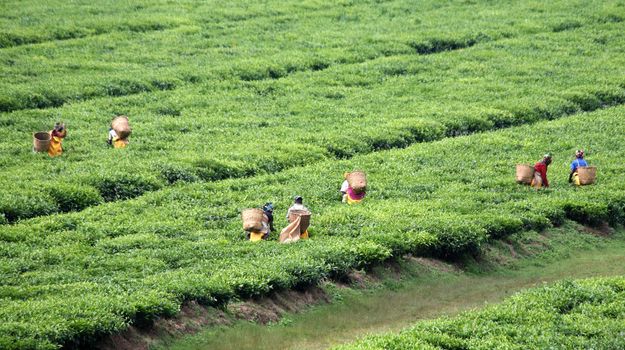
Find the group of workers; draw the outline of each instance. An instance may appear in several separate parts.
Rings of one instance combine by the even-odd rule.
[[[538,189],[545,187],[549,187],[549,182],[547,176],[548,167],[552,162],[552,155],[548,153],[543,156],[543,159],[538,162],[534,165],[534,177],[529,185]],[[584,150],[579,149],[575,153],[575,158],[570,165],[570,172],[568,182],[579,186],[580,182],[578,174],[578,169],[581,167],[587,167],[588,165],[584,157]]]
[[[534,165],[534,176],[529,185],[537,189],[549,187],[549,181],[547,175],[548,168],[552,161],[552,154],[546,153],[543,158]],[[270,232],[275,231],[273,224],[273,213],[274,209],[273,204],[269,202],[262,207],[266,219],[263,223],[262,228],[259,232],[247,232],[247,238],[254,241],[269,239]],[[57,122],[54,127],[50,132],[51,138],[48,153],[51,157],[61,155],[63,151],[62,144],[63,139],[67,136],[67,130],[64,123]],[[350,185],[348,178],[349,173],[343,173],[344,180],[340,188],[341,198],[343,203],[354,204],[361,202],[366,196],[366,191],[355,191]],[[581,167],[587,167],[588,164],[584,158],[584,150],[579,149],[575,153],[575,158],[570,165],[570,171],[568,182],[580,185],[578,170]],[[112,126],[109,130],[107,144],[115,148],[125,148],[128,144],[128,138],[120,138],[115,130]],[[303,198],[295,195],[293,204],[287,211],[286,217],[290,223],[293,219],[292,212],[311,212],[303,204]],[[299,234],[299,239],[306,239],[309,237],[307,228]]]
[[[54,157],[59,156],[63,153],[63,148],[62,146],[63,140],[67,135],[67,130],[64,123],[56,122],[53,129],[49,132],[50,136],[50,143],[48,149],[48,153],[50,157]],[[129,144],[128,137],[124,138],[120,138],[112,126],[109,128],[107,144],[114,148],[124,148]]]
[[[552,163],[552,155],[548,153],[543,156],[543,159],[538,162],[534,165],[534,177],[531,182],[531,186],[536,188],[549,187],[549,181],[547,177],[548,166]],[[343,203],[353,204],[361,202],[366,195],[366,191],[354,191],[347,180],[348,173],[344,173],[344,180],[340,188],[341,197]],[[255,233],[248,233],[248,239],[255,240],[267,239],[272,231],[274,231],[273,222],[273,207],[272,203],[267,203],[262,208],[265,214],[268,218],[268,222],[263,227],[263,232]],[[584,150],[579,149],[575,153],[575,158],[570,165],[570,172],[568,182],[580,185],[578,174],[579,167],[587,167],[588,164],[584,158]],[[293,205],[287,210],[286,218],[290,221],[294,219],[290,214],[294,211],[309,211],[303,204],[303,198],[300,196],[295,196]],[[302,239],[308,239],[308,230],[305,230],[300,237]],[[252,238],[256,234],[256,239]]]
[[[263,205],[262,210],[266,219],[262,223],[262,229],[256,232],[252,231],[247,233],[247,239],[254,241],[267,240],[271,232],[275,231],[273,214],[274,208],[273,203],[269,202]],[[347,175],[350,173],[344,173],[344,177],[345,179],[340,188],[341,197],[343,203],[354,204],[361,202],[366,197],[366,190],[356,191],[352,188],[347,180]],[[296,195],[293,200],[293,204],[287,209],[286,218],[290,224],[297,219],[297,215],[291,215],[294,213],[306,213],[310,214],[310,210],[303,204],[303,197],[299,195]],[[308,239],[309,235],[307,227],[299,234],[298,239]],[[288,227],[283,230],[283,234],[290,228]]]

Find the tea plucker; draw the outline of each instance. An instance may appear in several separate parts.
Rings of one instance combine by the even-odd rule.
[[[51,141],[50,139],[50,144],[48,149],[48,153],[50,157],[60,156],[63,152],[62,143],[67,134],[67,131],[64,123],[60,123],[56,122],[54,128],[54,129],[50,131]]]
[[[309,213],[310,212],[307,207],[306,208],[303,204],[303,198],[298,195],[294,197],[294,203],[288,210],[286,216],[287,220],[289,220],[292,212],[295,211],[304,211]],[[309,237],[308,232],[308,230],[305,230],[304,232],[300,234],[300,238],[302,239],[306,239]]]
[[[341,186],[340,191],[342,195],[342,202],[350,204],[358,203],[363,200],[366,195],[366,191],[362,191],[358,193],[351,187],[347,178],[349,174],[348,172],[343,173],[344,180]]]
[[[552,161],[552,155],[548,153],[544,155],[542,160],[538,162],[534,165],[535,175],[534,173],[534,178],[531,183],[531,186],[537,188],[545,187],[549,187],[549,182],[547,177],[547,173],[548,167]]]
[[[584,151],[582,150],[577,150],[575,154],[576,158],[577,159],[573,160],[570,166],[570,171],[569,180],[568,178],[569,183],[575,182],[579,187],[580,183],[578,175],[578,168],[581,167],[587,167],[588,165],[584,158]]]
[[[129,142],[127,138],[125,139],[120,138],[117,134],[115,130],[111,127],[109,130],[107,143],[115,148],[125,148],[128,144]]]

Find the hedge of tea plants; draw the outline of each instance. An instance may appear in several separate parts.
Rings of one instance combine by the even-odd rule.
[[[0,161],[0,187],[12,189],[0,193],[0,221],[9,222],[61,212],[77,211],[107,202],[129,199],[176,184],[212,181],[266,174],[330,159],[343,159],[380,150],[405,147],[411,144],[575,114],[625,102],[622,21],[625,9],[617,4],[558,1],[547,4],[506,2],[479,4],[424,2],[417,7],[411,2],[268,3],[261,5],[207,3],[184,6],[157,2],[129,4],[112,1],[108,4],[41,2],[4,6],[5,34],[11,37],[0,51],[2,64],[0,104],[5,112],[0,115]],[[70,130],[63,157],[55,159],[31,152],[31,132],[49,129],[57,119],[66,121]],[[129,114],[134,130],[129,150],[109,150],[104,142],[112,115]],[[135,13],[138,27],[145,20],[146,29],[133,28],[121,13]],[[37,16],[46,11],[69,19],[65,23],[54,16]],[[73,20],[80,11],[94,14]],[[150,23],[164,23],[159,29],[151,27]],[[66,30],[74,34],[55,36]]]
[[[177,185],[127,201],[108,203],[74,213],[51,215],[0,228],[0,262],[2,278],[0,289],[0,346],[11,349],[32,348],[51,349],[63,344],[87,344],[101,335],[122,330],[129,324],[147,324],[156,317],[175,314],[184,300],[195,300],[212,306],[236,298],[267,294],[273,290],[305,286],[325,277],[340,276],[347,271],[407,253],[448,257],[476,251],[485,240],[502,237],[522,230],[546,228],[568,218],[589,224],[625,222],[625,181],[620,161],[625,155],[623,106],[537,124],[413,145],[404,149],[382,151],[353,157],[349,160],[323,162],[270,175],[208,183]],[[286,226],[285,212],[293,195],[300,194],[314,214],[310,240],[290,245],[278,244],[275,232],[270,239],[256,244],[245,241],[239,217],[240,210],[272,201],[276,204],[276,227]],[[536,161],[548,150],[555,157],[549,171],[552,187],[539,192],[514,182],[514,163]],[[343,170],[364,169],[369,175],[370,187],[366,200],[360,206],[341,204],[338,193]],[[568,165],[576,148],[586,148],[588,161],[600,169],[596,185],[578,188],[568,184]]]
[[[514,295],[498,305],[487,307],[485,310],[466,312],[456,317],[421,322],[396,334],[391,334],[368,337],[353,344],[336,347],[337,350],[450,349],[619,349],[625,347],[625,334],[622,327],[625,322],[625,277],[620,277],[565,281],[547,286],[536,288]]]

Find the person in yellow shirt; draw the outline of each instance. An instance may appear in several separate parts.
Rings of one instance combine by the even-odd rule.
[[[49,157],[54,157],[59,156],[63,153],[62,142],[65,137],[66,137],[67,133],[64,123],[59,123],[57,122],[54,127],[54,129],[50,131],[51,138],[50,143],[48,150]]]
[[[117,134],[113,128],[109,128],[109,131],[107,143],[115,148],[125,148],[128,144],[129,143],[128,139],[121,139]]]
[[[366,191],[361,191],[360,193],[356,193],[353,189],[349,184],[347,180],[348,173],[347,172],[343,175],[345,179],[341,186],[340,191],[342,195],[342,203],[353,204],[358,203],[362,201],[366,195]]]

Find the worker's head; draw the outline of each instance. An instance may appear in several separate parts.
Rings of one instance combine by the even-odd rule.
[[[302,204],[303,202],[303,198],[301,196],[297,195],[294,198],[294,203],[298,204]]]
[[[64,128],[64,123],[56,122],[54,128],[54,130],[56,130],[60,132],[62,132]]]
[[[273,212],[273,210],[274,208],[272,203],[271,202],[267,202],[262,208],[263,211],[268,212]]]
[[[578,150],[577,150],[575,154],[576,156],[576,158],[584,158],[584,150],[580,150],[582,149]]]
[[[546,153],[543,157],[543,162],[548,165],[551,164],[552,161],[552,157],[550,153]]]

